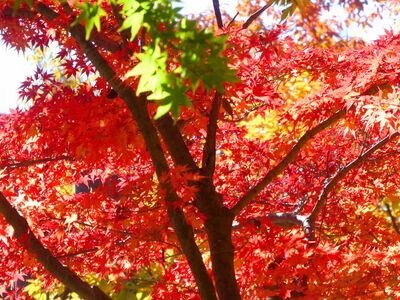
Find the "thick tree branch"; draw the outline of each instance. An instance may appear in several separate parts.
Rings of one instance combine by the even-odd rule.
[[[63,265],[49,250],[45,248],[38,238],[34,235],[25,218],[21,216],[19,212],[9,203],[2,193],[0,193],[0,212],[10,225],[13,227],[16,237],[23,247],[27,250],[29,254],[33,256],[51,273],[67,287],[73,290],[85,299],[92,300],[107,300],[111,299],[97,287],[93,287],[81,279],[78,275],[68,268]]]
[[[0,169],[5,168],[11,168],[16,169],[14,168],[28,167],[33,165],[42,164],[49,162],[59,161],[63,160],[68,161],[72,161],[75,159],[74,158],[70,156],[66,156],[62,155],[57,157],[51,158],[47,158],[28,160],[18,162],[14,162],[0,163]]]
[[[191,171],[198,171],[198,168],[189,151],[178,128],[174,123],[170,115],[167,114],[157,120],[156,123],[157,128],[161,135],[171,157],[175,164],[176,165],[184,165],[189,167]]]
[[[327,199],[328,195],[342,178],[349,172],[361,164],[377,150],[381,148],[389,142],[399,136],[399,133],[395,133],[387,136],[383,139],[375,144],[366,151],[361,155],[352,161],[342,168],[338,170],[338,172],[330,179],[325,184],[312,211],[309,216],[310,223],[312,226],[315,222],[321,210],[325,206]]]
[[[213,0],[213,5],[215,14],[218,27],[218,28],[222,29],[224,27],[223,25],[222,16],[221,14],[219,0]]]
[[[103,49],[112,53],[114,53],[122,50],[123,45],[106,37],[95,29],[91,34],[90,40],[94,42],[97,46]]]
[[[252,201],[259,193],[281,173],[296,157],[299,152],[306,144],[310,140],[317,134],[326,128],[333,124],[345,115],[346,111],[344,109],[337,112],[327,119],[320,123],[312,129],[307,131],[299,140],[296,144],[280,163],[268,172],[265,177],[260,180],[256,185],[245,194],[231,210],[235,215],[238,215],[242,209]]]
[[[216,149],[216,134],[218,126],[217,124],[218,120],[219,111],[221,103],[221,96],[217,91],[213,100],[208,122],[207,129],[207,134],[205,144],[203,149],[202,166],[201,174],[211,179],[213,175],[215,169]]]
[[[332,191],[341,179],[349,172],[364,162],[376,151],[400,135],[399,133],[393,133],[395,134],[389,135],[371,147],[361,155],[339,170],[330,180],[326,182],[311,213],[308,215],[300,215],[298,210],[290,213],[274,213],[261,217],[252,218],[243,222],[240,224],[233,226],[232,230],[239,230],[249,224],[257,225],[257,227],[261,226],[263,220],[270,220],[274,225],[284,227],[290,227],[294,225],[302,226],[308,241],[314,243],[316,242],[315,233],[315,222],[320,212],[326,203],[328,194]],[[386,203],[386,208],[396,232],[400,234],[400,231],[396,221],[391,213],[391,212]]]
[[[266,5],[251,15],[242,26],[242,29],[245,29],[249,27],[253,22],[254,21],[267,9],[273,4],[273,1],[269,1]]]
[[[200,251],[196,244],[192,226],[187,223],[184,213],[180,208],[175,208],[174,205],[179,199],[169,182],[161,179],[165,174],[169,174],[169,168],[156,130],[149,116],[146,105],[146,100],[145,96],[137,97],[134,90],[120,79],[112,68],[96,49],[92,43],[85,40],[85,33],[83,27],[78,25],[68,28],[71,34],[87,57],[96,68],[102,77],[106,80],[125,102],[136,121],[144,139],[161,185],[166,192],[167,212],[189,264],[198,286],[201,297],[205,299],[216,299],[215,289],[203,261]],[[43,4],[39,3],[37,7],[40,13],[47,17],[47,15],[51,14],[52,10]]]

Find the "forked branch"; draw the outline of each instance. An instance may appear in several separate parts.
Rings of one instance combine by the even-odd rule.
[[[388,143],[400,135],[397,131],[396,133],[387,136],[383,139],[373,145],[369,149],[342,168],[339,169],[334,176],[329,179],[325,184],[315,204],[313,209],[309,215],[301,215],[296,212],[288,213],[274,213],[261,217],[252,218],[238,225],[232,227],[233,230],[238,230],[248,224],[253,224],[257,226],[261,225],[263,220],[268,220],[277,226],[288,227],[295,225],[302,226],[308,241],[314,243],[316,242],[315,233],[315,222],[322,209],[326,204],[329,193],[334,189],[341,179],[343,179],[349,172],[357,167],[367,160],[374,152],[380,149]],[[391,212],[390,208],[386,203],[386,209],[391,219],[393,225],[396,232],[400,233],[398,225]]]
[[[251,189],[245,194],[231,210],[234,215],[238,215],[242,209],[250,203],[259,193],[281,173],[296,157],[299,152],[306,144],[310,140],[317,134],[326,128],[333,124],[345,115],[346,110],[342,109],[337,112],[327,119],[320,123],[316,126],[305,133],[291,150],[281,161],[281,162],[272,169]]]
[[[188,223],[182,209],[174,207],[174,203],[179,200],[179,198],[170,183],[160,179],[165,174],[169,174],[169,167],[156,129],[150,118],[147,109],[145,96],[136,96],[135,90],[120,79],[112,67],[98,51],[93,44],[85,39],[85,32],[83,26],[77,25],[76,26],[67,28],[88,59],[95,67],[101,76],[105,79],[124,101],[128,107],[138,126],[144,139],[153,164],[162,187],[166,192],[166,198],[168,215],[175,231],[196,281],[201,296],[205,299],[216,299],[215,289],[204,263],[200,252],[194,238],[193,228]],[[46,17],[54,13],[50,8],[40,2],[37,7],[40,13]]]
[[[335,175],[327,182],[325,184],[312,211],[309,216],[310,223],[312,226],[315,222],[321,210],[326,204],[328,194],[332,191],[339,181],[349,172],[364,162],[376,151],[381,148],[388,143],[399,136],[398,132],[387,136],[383,139],[373,145],[369,149],[349,163],[345,166],[339,169]]]

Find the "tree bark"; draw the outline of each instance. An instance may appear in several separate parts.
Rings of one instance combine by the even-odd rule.
[[[235,274],[234,261],[234,249],[231,236],[232,236],[232,223],[234,216],[226,207],[221,207],[207,218],[205,224],[210,249],[213,274],[219,300],[237,300],[241,299],[240,293]]]

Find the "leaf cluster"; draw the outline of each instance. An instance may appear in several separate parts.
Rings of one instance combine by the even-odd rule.
[[[181,106],[191,107],[191,102],[187,95],[189,91],[195,92],[201,85],[209,91],[214,88],[222,94],[225,84],[237,81],[234,70],[229,68],[227,58],[222,55],[226,45],[226,36],[217,36],[212,32],[198,27],[195,21],[186,18],[180,14],[179,2],[163,0],[151,1],[121,0],[112,0],[112,5],[120,8],[120,13],[123,19],[119,31],[127,31],[131,41],[138,39],[142,45],[142,52],[135,55],[139,62],[125,76],[126,78],[132,76],[140,78],[136,92],[138,96],[143,93],[149,93],[148,99],[160,102],[155,117],[157,119],[170,111],[176,119],[179,115]],[[84,23],[86,31],[86,38],[88,40],[94,27],[100,32],[100,19],[108,14],[101,8],[101,0],[94,4],[87,2],[77,7],[82,11],[73,24]],[[142,39],[146,34],[147,40]]]

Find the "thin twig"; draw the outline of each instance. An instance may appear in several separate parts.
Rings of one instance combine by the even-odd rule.
[[[395,217],[393,215],[389,204],[387,203],[385,203],[386,212],[387,212],[389,216],[392,223],[393,227],[396,232],[396,233],[400,234],[400,230]]]
[[[7,163],[0,164],[0,169],[7,168],[11,168],[16,169],[14,168],[28,167],[34,165],[43,164],[48,162],[61,161],[61,160],[72,161],[74,160],[74,158],[70,156],[63,155],[58,157],[50,158],[46,158],[29,160],[17,162]]]
[[[261,217],[255,217],[248,219],[244,221],[239,224],[232,226],[232,230],[239,230],[248,225],[253,225],[257,227],[260,227],[264,221],[268,221],[275,225],[275,226],[288,228],[294,226],[294,225],[303,226],[306,219],[306,216],[301,215],[297,215],[293,213],[272,213]]]
[[[253,112],[265,107],[266,107],[269,105],[266,103],[262,104],[256,105],[255,106],[246,111],[239,117],[235,119],[233,119],[221,118],[221,121],[226,122],[230,122],[235,123],[243,121]]]
[[[234,22],[239,14],[239,12],[236,12],[235,16],[234,16],[227,26],[228,29]]]
[[[242,26],[242,29],[247,29],[252,23],[254,21],[267,9],[273,4],[273,1],[269,1],[265,6],[260,9],[250,16]]]

